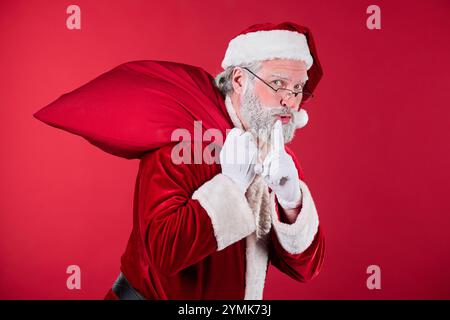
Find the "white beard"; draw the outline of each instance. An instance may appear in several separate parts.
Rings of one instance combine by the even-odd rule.
[[[252,81],[247,81],[243,96],[241,102],[241,107],[240,111],[242,116],[249,126],[249,130],[256,136],[263,141],[266,142],[270,141],[271,135],[276,120],[276,115],[286,114],[290,114],[291,116],[289,123],[282,125],[285,144],[292,141],[295,135],[295,130],[304,126],[308,122],[306,111],[304,110],[298,111],[292,110],[288,107],[284,107],[280,106],[276,107],[263,106],[258,97],[254,94]]]

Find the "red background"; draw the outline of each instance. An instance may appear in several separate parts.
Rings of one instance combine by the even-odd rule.
[[[120,258],[131,230],[133,189],[138,166],[138,160],[126,160],[106,154],[79,137],[45,125],[32,117],[33,113],[64,93],[72,90],[122,62],[144,59],[170,60],[201,66],[213,74],[218,73],[228,41],[251,23],[290,21],[309,26],[314,34],[325,75],[316,92],[315,101],[309,106],[310,124],[299,132],[293,145],[300,160],[315,200],[326,236],[326,255],[321,275],[308,284],[297,283],[270,266],[264,298],[269,299],[369,299],[450,298],[450,258],[449,143],[450,5],[448,1],[257,1],[66,1],[16,1],[1,1],[0,8],[0,93],[1,172],[0,190],[0,299],[101,299],[117,276]],[[81,290],[67,290],[66,285],[66,267],[72,264],[81,266]],[[66,9],[72,3],[81,7],[81,30],[67,30]],[[368,30],[366,8],[373,3],[381,7],[381,30]],[[366,269],[371,263],[381,267],[381,290],[368,290]]]

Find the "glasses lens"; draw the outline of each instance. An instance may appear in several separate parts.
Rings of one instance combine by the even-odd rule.
[[[292,91],[288,89],[279,89],[278,88],[277,93],[281,99],[286,98],[290,98],[290,96],[293,96],[294,98],[304,100],[309,99],[313,97],[313,94],[306,90],[300,91]]]
[[[288,89],[283,88],[277,89],[277,95],[281,98],[289,98],[291,96],[296,97],[300,97],[301,95],[301,93],[296,94],[298,93],[292,91]]]

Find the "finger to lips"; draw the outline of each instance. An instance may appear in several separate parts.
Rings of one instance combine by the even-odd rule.
[[[275,152],[279,152],[284,151],[284,138],[282,126],[282,122],[279,120],[277,120],[274,125],[273,127],[272,134],[272,148]]]

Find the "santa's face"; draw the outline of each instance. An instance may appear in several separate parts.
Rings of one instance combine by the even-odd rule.
[[[264,141],[269,141],[273,126],[276,120],[281,120],[283,125],[283,134],[286,143],[293,139],[296,127],[295,119],[299,116],[298,111],[302,96],[301,92],[296,97],[287,90],[279,90],[276,92],[267,85],[268,84],[274,88],[281,88],[290,89],[293,91],[300,91],[307,79],[307,70],[304,61],[286,60],[271,60],[262,62],[261,68],[255,73],[259,78],[252,81],[247,81],[244,89],[241,95],[241,101],[240,114],[244,123],[248,129],[254,133],[257,137]]]

